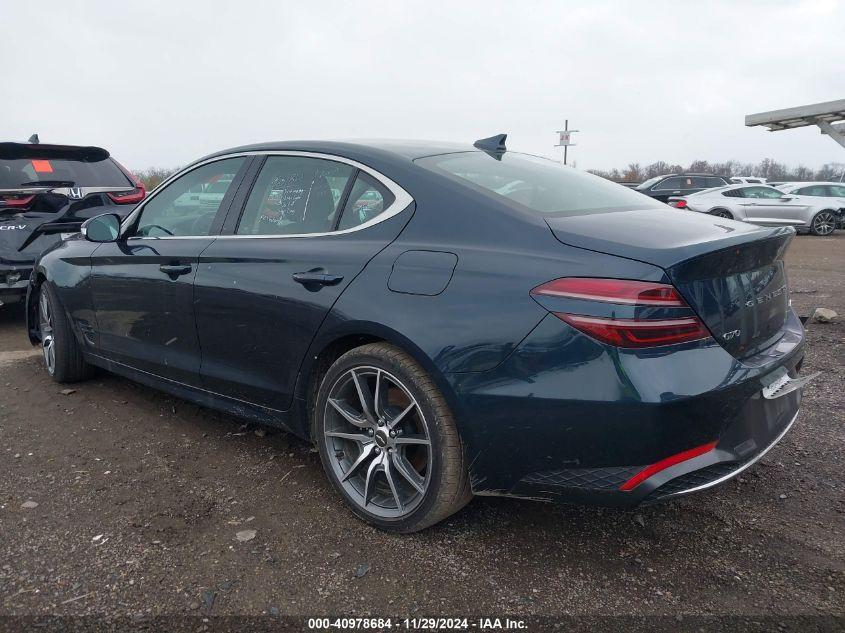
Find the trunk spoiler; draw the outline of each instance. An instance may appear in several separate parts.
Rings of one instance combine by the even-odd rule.
[[[110,155],[108,151],[102,148],[93,146],[81,146],[4,142],[0,144],[0,159],[12,160],[17,159],[57,159],[62,158],[92,162],[97,162],[108,159]]]

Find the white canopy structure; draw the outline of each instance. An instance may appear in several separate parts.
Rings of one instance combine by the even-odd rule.
[[[815,125],[820,128],[822,134],[826,134],[845,148],[845,99],[833,101],[749,115],[745,116],[745,125],[749,127],[766,126],[771,132]]]

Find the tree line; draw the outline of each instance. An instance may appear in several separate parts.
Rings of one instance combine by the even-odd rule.
[[[609,171],[596,169],[586,170],[592,173],[617,182],[641,182],[656,176],[674,173],[706,173],[725,176],[748,176],[761,177],[773,181],[839,181],[845,171],[845,163],[826,163],[821,168],[814,170],[802,165],[794,167],[766,158],[755,164],[730,160],[722,162],[711,162],[704,160],[695,160],[687,166],[660,161],[645,165],[633,163],[622,169],[615,168]]]
[[[151,191],[162,182],[181,169],[180,167],[172,168],[167,168],[149,167],[149,168],[133,171],[134,175],[143,183],[146,190]]]

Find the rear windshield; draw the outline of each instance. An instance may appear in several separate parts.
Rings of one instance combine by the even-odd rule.
[[[126,187],[130,182],[120,169],[110,158],[94,161],[77,160],[64,158],[35,158],[0,159],[0,189],[44,185],[87,187]]]
[[[576,170],[551,160],[528,155],[509,152],[494,156],[481,152],[465,152],[433,156],[417,159],[418,164],[475,188],[521,207],[543,214],[554,215],[570,215],[608,211],[632,210],[653,207],[664,208],[664,205],[640,193],[597,176]]]

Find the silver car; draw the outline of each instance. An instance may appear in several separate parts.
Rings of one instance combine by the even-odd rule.
[[[770,186],[741,184],[705,190],[686,196],[669,198],[668,204],[676,208],[681,208],[746,222],[769,226],[792,225],[799,231],[806,231],[822,236],[831,234],[836,228],[840,218],[845,211],[845,202],[834,198],[823,198],[789,194]]]

